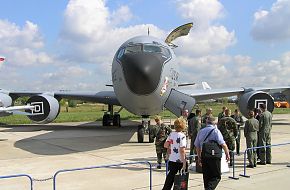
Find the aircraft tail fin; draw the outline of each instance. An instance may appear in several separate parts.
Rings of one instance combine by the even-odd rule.
[[[204,90],[207,90],[210,89],[208,90],[212,89],[207,82],[202,82],[202,85]]]

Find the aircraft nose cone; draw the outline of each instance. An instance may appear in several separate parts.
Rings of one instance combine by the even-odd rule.
[[[146,53],[135,53],[137,54],[132,54],[124,55],[120,61],[122,66],[126,82],[130,90],[134,93],[140,95],[144,95],[149,94],[155,91],[155,90],[158,86],[162,70],[164,59],[162,56]]]

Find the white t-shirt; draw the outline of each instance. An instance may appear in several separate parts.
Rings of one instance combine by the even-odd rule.
[[[182,147],[186,147],[186,137],[184,133],[180,132],[171,132],[167,139],[170,145],[170,150],[169,161],[176,162],[180,162],[181,164],[180,149]]]

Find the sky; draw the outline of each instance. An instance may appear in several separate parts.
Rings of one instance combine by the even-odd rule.
[[[196,82],[200,85],[202,81],[206,81],[214,88],[241,87],[252,86],[275,86],[290,85],[290,27],[289,23],[290,13],[290,0],[170,0],[42,0],[2,0],[0,15],[0,55],[6,58],[5,63],[0,62],[0,88],[10,90],[39,90],[43,91],[64,90],[98,91],[112,89],[105,84],[111,84],[111,66],[113,57],[116,51],[122,43],[132,37],[140,35],[147,35],[147,28],[150,27],[150,35],[163,39],[176,27],[189,22],[193,22],[194,26],[189,35],[178,39],[174,43],[180,47],[174,49],[180,66],[180,83]]]

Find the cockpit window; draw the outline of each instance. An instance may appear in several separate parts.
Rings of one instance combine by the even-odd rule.
[[[140,45],[134,45],[132,46],[127,46],[125,49],[124,55],[125,54],[129,54],[127,53],[131,54],[129,53],[135,53],[142,52],[142,46]]]
[[[120,61],[124,55],[126,55],[140,53],[144,52],[145,53],[152,53],[157,55],[155,56],[159,56],[163,58],[161,59],[164,59],[164,62],[167,62],[170,58],[171,60],[171,53],[169,49],[159,44],[154,44],[128,44],[127,46],[120,48],[119,52],[117,53],[117,57]]]
[[[143,48],[143,51],[146,52],[160,53],[167,58],[171,57],[170,56],[170,51],[168,49],[161,46],[153,45],[149,44],[145,44]]]

